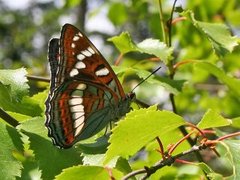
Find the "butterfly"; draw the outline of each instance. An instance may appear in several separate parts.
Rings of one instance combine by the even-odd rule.
[[[96,134],[107,126],[111,121],[115,121],[123,116],[130,111],[130,104],[135,95],[133,92],[125,94],[123,88],[111,67],[102,55],[85,35],[77,28],[70,24],[66,24],[62,27],[60,39],[56,38],[51,39],[49,43],[48,58],[50,66],[50,73],[51,77],[49,94],[45,103],[46,108],[45,112],[46,120],[45,125],[48,129],[48,136],[52,138],[53,144],[61,148],[68,148],[72,146],[77,142],[88,138]]]

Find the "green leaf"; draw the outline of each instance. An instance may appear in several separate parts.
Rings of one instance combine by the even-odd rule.
[[[11,89],[10,85],[3,85],[0,81],[0,99],[1,99],[0,103],[0,107],[2,107],[5,111],[9,111],[18,113],[30,116],[36,116],[41,114],[43,110],[40,108],[38,102],[37,102],[29,97],[28,96],[24,96],[20,101],[16,101],[16,99],[13,99],[11,96],[10,91],[11,93]]]
[[[110,7],[108,12],[108,16],[112,23],[116,25],[120,25],[124,23],[127,19],[127,10],[124,3],[120,3],[121,2],[117,3],[112,3]],[[117,9],[117,14],[116,12]]]
[[[150,54],[160,58],[166,65],[167,63],[167,62],[170,58],[173,51],[173,49],[172,48],[168,48],[165,43],[158,41],[160,40],[152,39],[147,39],[137,44],[137,50],[140,52]]]
[[[29,94],[28,93],[29,86],[28,86],[26,77],[25,76],[27,73],[25,69],[23,68],[20,69],[12,70],[0,70],[0,82],[5,85],[9,85],[10,88],[8,89],[10,90],[9,93],[10,97],[17,100],[18,101],[25,95]]]
[[[233,95],[237,96],[239,99],[240,95],[240,80],[229,76],[225,74],[226,73],[215,65],[207,62],[197,62],[196,64],[195,62],[195,67],[201,68],[201,69],[205,70],[213,75],[219,79],[222,83],[226,84],[233,93]]]
[[[194,26],[204,33],[211,43],[213,47],[213,48],[218,56],[223,56],[228,53],[231,53],[233,50],[238,44],[238,38],[233,36],[231,36],[229,29],[226,25],[217,23],[210,23],[198,21],[194,18],[194,13],[191,11],[186,11],[188,12],[183,13],[188,15]]]
[[[175,94],[179,94],[177,93],[181,92],[183,85],[185,81],[186,80],[172,80],[168,78],[157,76],[153,74],[152,76],[147,79],[146,78],[146,82],[154,85],[159,85],[163,87],[169,92]],[[144,79],[150,75],[151,73],[148,71],[141,69],[134,68],[130,67],[121,67],[113,66],[113,68],[116,74],[124,73],[129,74],[127,73],[132,74],[130,73],[136,74],[139,78]]]
[[[109,145],[108,141],[106,140],[108,140],[108,136],[105,135],[99,138],[93,143],[79,143],[76,145],[83,153],[90,154],[98,154],[105,153],[108,145]]]
[[[120,121],[117,126],[113,129],[113,133],[109,140],[111,144],[109,145],[107,153],[106,151],[105,163],[112,159],[113,157],[120,156],[124,158],[127,158],[137,152],[141,148],[158,136],[161,138],[162,135],[166,134],[172,130],[173,130],[184,124],[184,119],[181,117],[169,111],[157,111],[156,106],[152,106],[147,109],[143,109],[135,110],[127,114],[124,120]]]
[[[22,148],[20,136],[16,129],[12,128],[9,126],[7,126],[2,123],[0,123],[0,140],[1,138],[0,145],[0,166],[1,168],[0,173],[0,179],[15,179],[16,176],[20,176],[21,174],[21,170],[22,166],[21,162],[16,160],[13,155],[14,155],[15,152],[22,152],[23,150],[23,146]]]
[[[240,117],[235,117],[237,118],[233,118],[232,121],[232,125],[231,126],[233,127],[240,128]]]
[[[198,165],[202,170],[202,171],[206,173],[207,177],[211,178],[209,179],[219,180],[223,179],[223,176],[220,174],[214,172],[207,164],[203,163],[196,163],[196,165]]]
[[[240,179],[240,152],[239,154],[240,150],[240,140],[225,140],[223,144],[225,143],[226,144],[225,146],[227,150],[228,154],[229,161],[230,161],[232,166],[233,172],[234,173],[230,176],[224,179],[231,180],[235,180]]]
[[[45,101],[46,101],[49,89],[46,90],[42,92],[38,92],[40,93],[35,94],[31,97],[30,98],[32,101],[33,102],[36,104],[40,105],[38,106],[42,109],[42,113],[45,109]]]
[[[83,165],[99,166],[102,166],[103,165],[104,155],[105,154],[82,154],[83,158]]]
[[[175,94],[179,94],[177,93],[181,92],[183,85],[185,81],[183,80],[172,80],[168,78],[158,76],[154,75],[151,76],[151,77],[146,80],[146,82],[157,85],[157,84],[163,87],[168,91],[171,93]],[[144,79],[150,75],[151,73],[145,70],[133,69],[132,69],[140,78]]]
[[[114,44],[122,54],[125,54],[131,51],[136,51],[136,47],[135,43],[133,43],[129,33],[127,32],[122,32],[119,36],[115,36],[113,37],[108,39],[108,40],[113,42]]]
[[[227,126],[231,124],[231,121],[224,118],[217,112],[213,110],[209,109],[204,115],[200,122],[199,122],[197,126],[202,129],[213,128],[218,127]]]
[[[116,179],[120,179],[121,176],[122,178],[122,173],[114,169],[108,170],[107,168],[96,166],[75,166],[67,169],[64,169],[62,173],[60,175],[56,176],[56,180],[77,179],[75,178],[85,180],[91,179],[100,179],[98,180],[105,179],[111,179],[109,172],[110,170],[111,172],[111,173],[115,180]]]
[[[42,178],[45,179],[52,179],[58,174],[62,171],[62,169],[75,165],[80,164],[81,162],[80,152],[75,148],[73,147],[69,149],[60,149],[53,145],[51,140],[47,135],[47,130],[44,126],[44,119],[41,117],[37,117],[30,120],[24,122],[19,126],[18,127],[23,133],[29,137],[30,145],[31,150],[33,150],[35,155],[36,161],[37,161],[42,172]]]
[[[146,53],[152,55],[156,55],[154,56],[158,57],[166,64],[167,62],[170,58],[173,51],[173,49],[172,48],[168,48],[164,43],[159,41],[160,40],[152,39],[147,39],[137,44],[134,43],[131,38],[129,33],[125,32],[124,31],[121,35],[110,38],[109,40],[112,41],[122,54],[125,54],[129,52],[135,52]]]

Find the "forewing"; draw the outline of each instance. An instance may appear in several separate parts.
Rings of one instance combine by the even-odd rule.
[[[102,84],[106,86],[114,91],[118,97],[124,98],[125,94],[121,85],[115,74],[109,64],[101,54],[83,33],[82,33],[75,27],[69,24],[65,24],[62,29],[60,41],[60,56],[59,75],[64,78],[60,81],[64,81],[64,79],[73,79],[90,81],[93,83]]]

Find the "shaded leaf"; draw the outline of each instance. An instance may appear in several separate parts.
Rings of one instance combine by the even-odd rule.
[[[127,10],[124,4],[125,3],[116,2],[118,3],[112,3],[109,9],[108,14],[109,19],[114,23],[112,24],[119,25],[120,25],[126,21],[128,17],[127,16]],[[118,14],[116,17],[116,10],[117,9]]]
[[[21,174],[22,163],[21,162],[16,160],[13,155],[16,152],[22,152],[23,150],[23,146],[22,148],[20,136],[16,129],[12,128],[9,126],[7,126],[2,123],[0,123],[0,140],[1,138],[0,145],[0,166],[1,168],[0,173],[0,179],[15,179],[16,176],[20,176]]]
[[[105,135],[97,139],[96,140],[96,141],[92,143],[79,143],[76,145],[83,153],[92,154],[98,154],[105,153],[107,149],[108,144],[109,146],[108,140],[108,136]]]
[[[237,118],[232,119],[232,125],[231,126],[233,127],[240,128],[240,117],[235,117]]]
[[[40,108],[38,103],[34,100],[27,96],[24,96],[21,100],[17,101],[15,100],[17,99],[12,99],[10,92],[11,92],[11,88],[10,85],[3,85],[0,81],[0,108],[1,106],[4,110],[18,113],[30,116],[34,116],[39,115],[42,113],[42,109]]]
[[[30,145],[30,149],[34,151],[35,157],[39,165],[39,168],[42,172],[42,178],[45,179],[52,179],[58,174],[62,171],[62,169],[69,167],[74,165],[81,164],[81,161],[80,152],[78,152],[76,148],[64,149],[60,149],[53,145],[49,137],[47,137],[47,130],[44,126],[44,119],[41,117],[37,117],[30,120],[26,121],[21,124],[18,128],[26,135],[29,137]]]
[[[201,69],[205,70],[213,75],[219,79],[222,83],[226,84],[233,93],[235,95],[239,97],[240,97],[240,80],[229,76],[222,70],[215,65],[208,62],[197,62],[196,64],[195,62],[195,67],[201,68]]]
[[[225,140],[223,144],[225,144],[226,149],[227,149],[229,161],[231,162],[232,167],[233,171],[232,175],[224,179],[231,180],[235,180],[240,179],[240,152],[239,154],[240,150],[240,140]]]

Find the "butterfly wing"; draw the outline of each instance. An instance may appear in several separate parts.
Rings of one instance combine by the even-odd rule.
[[[49,55],[50,66],[52,71],[49,97],[46,102],[46,123],[45,123],[49,130],[49,136],[53,138],[54,144],[64,148],[70,147],[77,141],[90,137],[98,132],[102,129],[112,120],[126,113],[130,110],[130,98],[127,98],[120,83],[112,69],[105,59],[84,34],[80,32],[77,28],[69,24],[63,26],[61,33],[60,44],[59,46],[56,40],[50,41],[49,54],[51,51],[53,55]]]
[[[88,138],[95,134],[104,128],[108,124],[110,119],[112,119],[112,112],[116,107],[116,105],[112,98],[112,92],[104,86],[85,81],[67,81],[54,90],[53,95],[49,103],[51,104],[51,110],[49,115],[50,119],[49,120],[48,125],[51,130],[50,136],[54,138],[54,143],[59,146],[64,148],[72,146],[76,142],[80,140]]]
[[[84,34],[80,32],[77,28],[69,24],[65,24],[62,29],[60,41],[60,52],[61,56],[60,57],[59,76],[67,79],[71,78],[88,80],[94,83],[105,84],[110,88],[120,97],[124,98],[125,94],[121,85],[118,79],[109,64],[101,54]],[[61,80],[64,81],[64,79]]]

